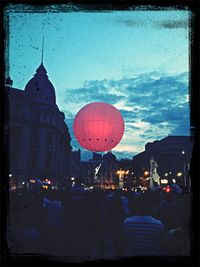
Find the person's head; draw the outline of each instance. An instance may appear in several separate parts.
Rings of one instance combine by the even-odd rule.
[[[136,192],[139,193],[141,193],[142,192],[140,187],[138,187]]]
[[[83,182],[81,178],[79,177],[78,176],[75,180],[75,185],[80,186],[81,186]]]
[[[135,198],[135,214],[138,215],[143,216],[147,216],[152,214],[153,206],[152,200],[150,199],[149,200],[149,196],[151,198],[151,196],[147,194],[143,194],[139,195],[139,196]]]

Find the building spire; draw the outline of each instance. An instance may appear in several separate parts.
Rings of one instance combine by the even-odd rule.
[[[43,64],[43,60],[44,50],[44,36],[43,36],[42,49],[42,53],[41,64]]]

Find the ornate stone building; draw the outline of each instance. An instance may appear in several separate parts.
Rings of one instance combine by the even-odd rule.
[[[153,158],[157,162],[158,166],[158,173],[161,179],[175,179],[178,184],[184,186],[182,185],[190,186],[190,179],[189,175],[190,171],[190,164],[192,152],[192,138],[189,136],[168,136],[160,140],[157,140],[151,143],[147,143],[145,146],[145,151],[142,152],[134,156],[132,162],[132,168],[137,178],[142,177],[146,171],[150,172],[150,159]]]
[[[20,187],[22,183],[34,178],[45,179],[50,179],[55,186],[61,185],[68,175],[70,177],[70,157],[72,149],[70,143],[71,138],[66,124],[64,120],[65,116],[63,112],[61,112],[56,104],[56,99],[55,90],[53,85],[47,76],[47,72],[42,62],[39,67],[38,67],[34,76],[25,86],[25,90],[21,90],[13,87],[13,83],[10,78],[6,80],[5,88],[8,94],[9,106],[9,177],[18,182],[17,186]]]
[[[118,162],[115,155],[110,152],[105,153],[102,157],[102,155],[97,153],[93,153],[93,158],[88,161],[82,161],[82,177],[83,181],[87,184],[97,184],[102,188],[106,187],[110,187],[110,189],[113,185],[114,187],[118,187],[118,183],[119,183],[117,174]],[[98,173],[96,176],[97,179],[95,183],[95,170],[99,165],[100,167]]]

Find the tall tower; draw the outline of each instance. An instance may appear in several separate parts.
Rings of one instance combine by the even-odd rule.
[[[47,75],[47,72],[43,64],[44,52],[44,38],[43,36],[41,59],[41,63],[37,69],[35,74],[33,78],[26,84],[25,89],[25,93],[29,99],[32,103],[42,104],[52,105],[50,106],[55,106],[56,102],[55,89],[53,85],[49,79]]]

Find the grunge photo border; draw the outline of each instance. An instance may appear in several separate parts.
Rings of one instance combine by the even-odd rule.
[[[199,97],[200,78],[199,71],[199,54],[200,40],[199,36],[200,28],[200,10],[199,1],[193,0],[170,0],[163,0],[155,1],[151,0],[113,1],[53,1],[34,1],[29,0],[25,1],[21,0],[17,1],[2,1],[1,8],[1,31],[4,35],[1,42],[2,48],[2,57],[1,64],[3,72],[1,74],[1,85],[4,89],[4,81],[8,63],[6,62],[8,47],[5,45],[8,32],[6,14],[5,12],[9,5],[16,8],[16,12],[24,10],[24,12],[78,12],[82,11],[91,12],[97,11],[100,12],[104,11],[127,10],[141,10],[141,8],[158,10],[175,9],[179,10],[186,9],[190,10],[192,14],[190,29],[190,112],[191,137],[194,143],[191,164],[192,190],[192,210],[191,235],[192,239],[191,256],[177,257],[140,257],[116,260],[99,260],[95,262],[69,263],[61,259],[58,261],[56,257],[36,255],[11,255],[8,250],[7,241],[7,220],[9,213],[9,209],[8,190],[9,186],[7,177],[8,177],[9,156],[8,151],[9,144],[8,139],[8,116],[9,108],[8,97],[5,92],[5,90],[1,90],[1,141],[0,145],[1,149],[1,184],[0,186],[1,194],[1,258],[2,266],[51,266],[82,265],[94,266],[92,265],[102,266],[106,265],[131,266],[199,266],[199,200],[199,175],[199,146],[200,148],[199,139],[199,116],[200,112]]]

